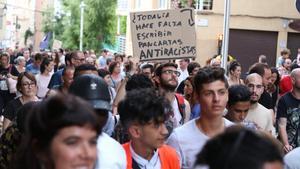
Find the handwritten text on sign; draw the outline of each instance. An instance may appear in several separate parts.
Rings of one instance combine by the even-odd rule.
[[[196,36],[195,29],[194,14],[193,9],[181,9],[179,10],[163,10],[144,12],[135,12],[130,14],[132,35],[133,51],[134,56],[139,56],[140,60],[144,61],[149,60],[170,59],[185,58],[196,57]]]

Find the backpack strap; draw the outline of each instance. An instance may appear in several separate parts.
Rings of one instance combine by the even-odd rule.
[[[186,107],[184,101],[184,97],[181,95],[177,93],[175,93],[175,97],[177,101],[179,110],[182,117],[182,121],[181,119],[180,123],[183,124],[186,116],[185,107]]]

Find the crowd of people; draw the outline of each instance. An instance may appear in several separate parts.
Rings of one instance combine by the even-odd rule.
[[[94,51],[70,51],[61,49],[50,52],[32,52],[29,48],[16,51],[10,49],[0,54],[0,99],[1,119],[0,154],[0,168],[27,169],[71,169],[75,168],[100,169],[222,169],[300,169],[300,54],[293,63],[288,49],[282,51],[276,67],[269,67],[267,55],[260,55],[257,62],[251,66],[242,80],[242,66],[236,59],[228,62],[228,71],[220,67],[220,58],[212,58],[207,64],[202,66],[197,62],[187,58],[177,60],[141,62],[136,57],[114,54],[103,48],[98,58]]]

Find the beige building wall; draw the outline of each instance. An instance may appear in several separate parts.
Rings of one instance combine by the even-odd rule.
[[[33,47],[34,51],[38,51],[40,50],[39,47],[40,43],[44,37],[45,36],[42,29],[43,24],[43,17],[42,12],[36,12],[34,16],[35,20],[34,25],[35,30],[34,41],[34,45]],[[54,6],[54,0],[46,0],[48,1],[42,0],[36,0],[35,9],[39,11],[46,11],[48,7],[49,8],[53,8]]]
[[[15,34],[16,40],[15,38],[15,43],[18,43],[18,47],[20,48],[24,48],[25,46],[25,42],[24,44],[25,39],[24,36],[27,29],[30,29],[33,33],[34,28],[33,27],[34,18],[33,17],[35,11],[34,10],[34,1],[30,0],[23,0],[21,4],[20,1],[16,0],[12,1],[9,1],[14,9],[13,11],[12,18],[13,23],[16,24],[17,21],[20,26],[20,29],[16,29]],[[29,39],[28,38],[27,44],[29,44],[33,42]]]
[[[282,49],[286,47],[287,41],[287,32],[296,32],[288,27],[288,23],[294,19],[300,19],[300,16],[295,7],[295,0],[267,0],[263,1],[259,0],[231,0],[231,7],[230,28],[233,29],[256,30],[263,31],[274,31],[279,33],[278,37],[277,48],[277,56],[279,56]],[[205,61],[217,53],[217,40],[219,35],[223,33],[223,23],[224,5],[223,1],[217,1],[215,0],[213,4],[213,10],[206,12],[197,11],[196,22],[198,23],[196,28],[197,32],[197,60],[203,65]],[[208,24],[206,26],[203,22]]]
[[[300,19],[300,15],[295,7],[295,0],[231,0],[231,7],[230,28],[233,29],[254,30],[263,31],[273,31],[278,32],[277,52],[277,56],[279,56],[281,50],[287,46],[287,36],[288,32],[296,32],[288,27],[288,23],[295,19]],[[213,9],[208,11],[203,11],[195,10],[196,30],[197,38],[197,56],[196,60],[200,62],[201,66],[205,64],[206,60],[218,53],[218,37],[223,34],[224,1],[220,0],[213,0]],[[149,10],[158,9],[159,0],[143,0],[142,7],[138,10]],[[126,53],[131,56],[132,53],[132,46],[130,28],[130,21],[128,16],[127,26],[126,45]],[[136,2],[139,0],[129,0],[130,7],[130,11],[136,11]]]
[[[6,5],[7,10],[4,16],[1,10],[0,14],[3,19],[2,25],[2,29],[0,29],[0,38],[2,46],[0,47],[8,47],[15,48],[17,43],[18,47],[22,48],[25,46],[24,43],[24,38],[25,32],[29,27],[32,32],[33,30],[33,25],[34,17],[33,19],[34,9],[34,0],[8,0],[10,1],[5,0],[1,0],[0,7],[2,11],[4,6]],[[16,24],[20,25],[20,29],[16,29]]]
[[[1,43],[6,45],[8,47],[15,48],[17,43],[19,48],[30,47],[28,46],[33,45],[34,50],[38,50],[39,43],[43,37],[43,33],[41,32],[42,28],[42,13],[46,8],[49,4],[53,6],[54,0],[9,0],[10,1],[4,0],[0,0],[0,17],[3,17],[2,28],[0,31],[0,37]],[[28,28],[34,33],[34,36],[29,38],[27,41],[27,45],[24,44],[24,39],[25,33]],[[7,10],[5,16],[2,16],[2,10],[5,3],[7,7]],[[21,26],[19,29],[16,29],[16,23]]]

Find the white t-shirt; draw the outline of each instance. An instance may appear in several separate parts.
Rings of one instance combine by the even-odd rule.
[[[177,99],[175,98],[172,103],[172,106],[174,114],[175,122],[174,127],[178,127],[183,125],[181,124],[180,123],[181,119],[182,121],[182,116],[180,112]]]
[[[300,147],[299,147],[297,148],[296,148],[287,154],[285,155],[284,159],[285,165],[285,169],[300,169]]]
[[[268,132],[273,130],[272,113],[270,110],[261,105],[262,104],[256,103],[258,104],[251,105],[251,106],[245,119],[246,120],[252,122],[254,122],[259,128],[261,130]]]
[[[178,71],[181,73],[179,77],[178,78],[178,86],[182,81],[186,80],[186,79],[189,75],[189,74],[187,70],[188,69],[183,70],[183,71],[179,68],[178,67]]]
[[[168,139],[166,143],[174,148],[175,148],[180,158],[181,164],[181,168],[184,169],[190,169],[194,167],[195,159],[196,161],[196,156],[201,150],[209,138],[207,135],[205,135],[197,126],[195,121],[199,118],[191,120],[182,126],[175,129]],[[233,123],[224,118],[223,117],[225,124],[226,127],[233,125]]]
[[[65,56],[63,55],[59,58],[60,64],[66,65],[65,64]]]
[[[120,143],[119,143],[115,140],[106,134],[107,133],[102,132],[102,134],[98,137],[97,144],[97,158],[96,169],[126,169],[126,165],[127,165],[125,150],[123,148]]]
[[[48,90],[48,85],[50,81],[52,74],[48,75],[50,76],[45,76],[41,74],[37,74],[36,76],[37,86],[37,96],[40,98],[44,98],[49,89]]]

